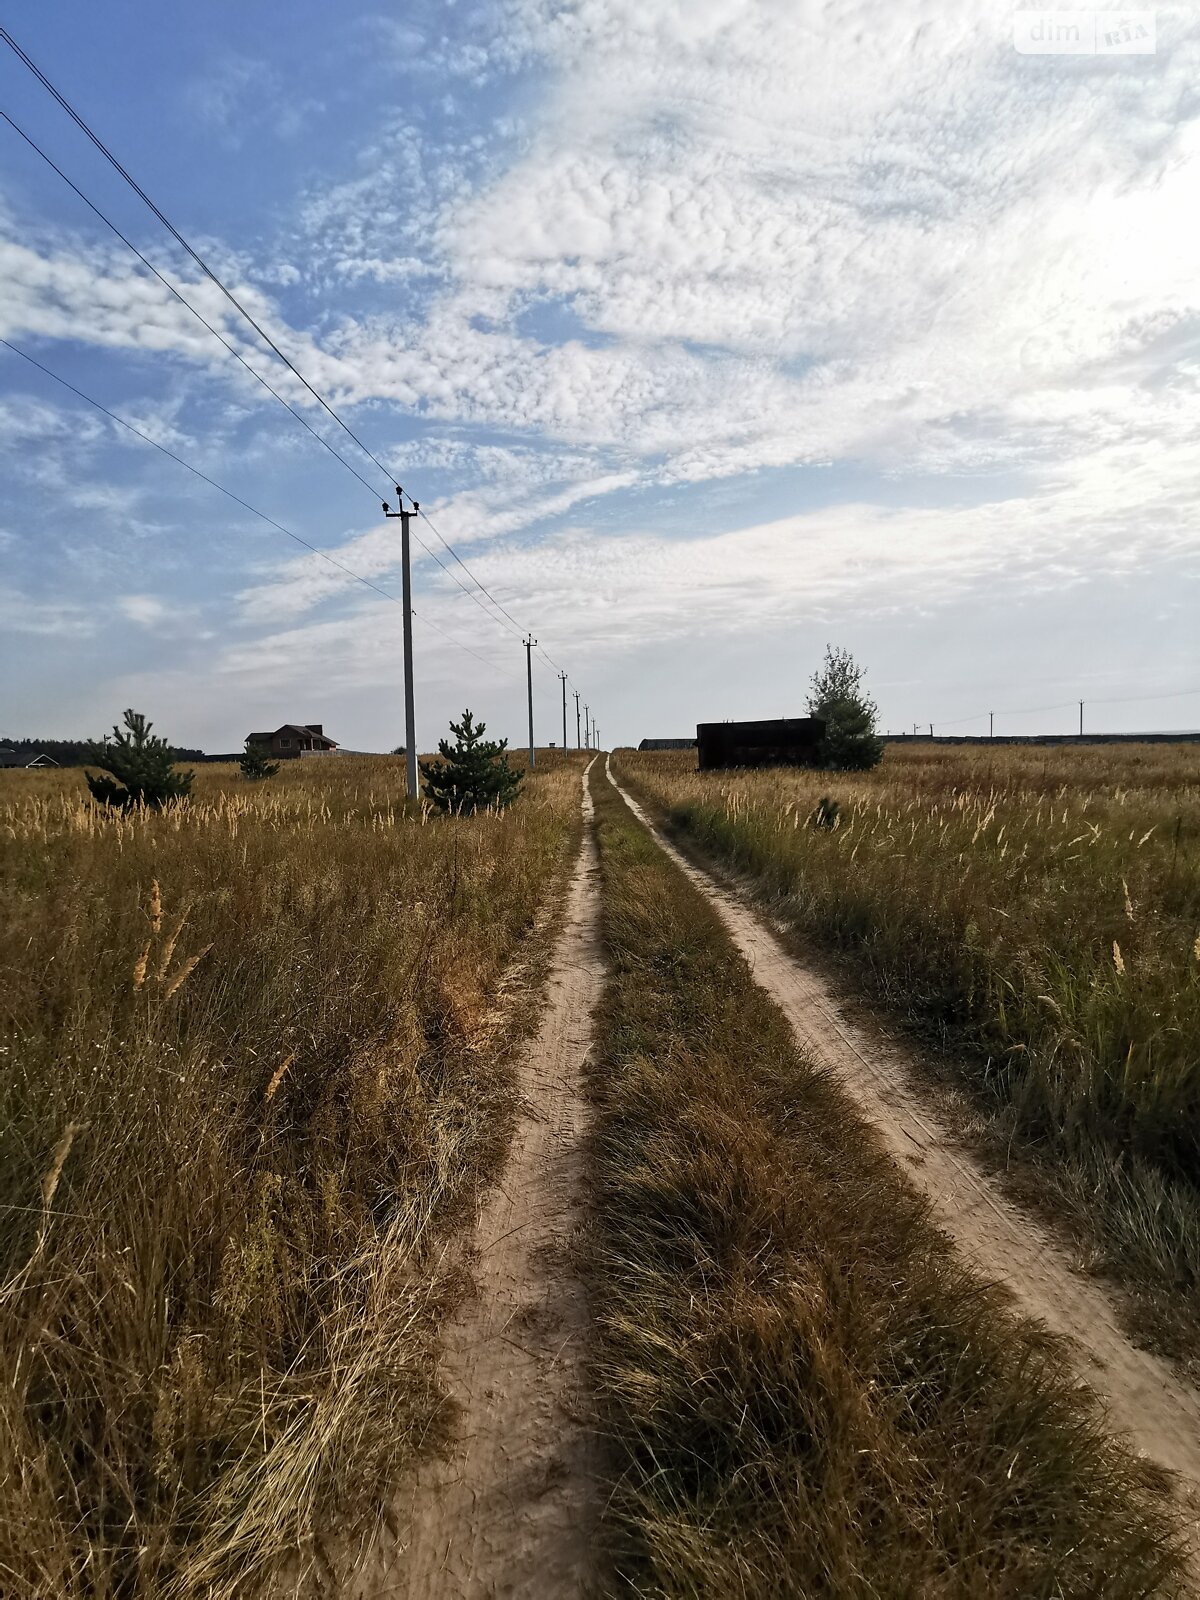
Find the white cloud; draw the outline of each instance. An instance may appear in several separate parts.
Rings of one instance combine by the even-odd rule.
[[[145,628],[158,628],[177,619],[177,613],[173,607],[154,596],[145,594],[127,594],[119,598],[118,602],[121,612],[131,621]]]

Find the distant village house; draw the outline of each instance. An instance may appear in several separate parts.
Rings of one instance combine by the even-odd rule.
[[[325,736],[321,724],[302,725],[296,724],[285,724],[272,732],[253,732],[248,737],[248,741],[275,759],[293,759],[306,755],[335,753],[339,748],[336,742]]]

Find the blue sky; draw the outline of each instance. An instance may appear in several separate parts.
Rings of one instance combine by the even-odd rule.
[[[1083,697],[1093,729],[1200,726],[1200,670],[1195,643],[1200,567],[1200,17],[1184,9],[1159,10],[1156,54],[1107,58],[1018,55],[1005,8],[877,0],[489,0],[451,4],[156,7],[67,3],[9,14],[18,40],[382,461],[394,468],[472,569],[592,702],[605,744],[689,731],[699,719],[803,712],[806,682],[829,639],[865,661],[885,726],[986,732],[988,708],[1008,732],[1073,727]],[[347,746],[386,749],[402,737],[399,609],[254,519],[0,348],[1,735],[100,733],[131,703],[179,743],[233,749],[252,727],[319,720]],[[398,590],[396,523],[381,519],[379,475],[267,353],[13,56],[0,57],[0,104],[375,487],[359,484],[222,350],[7,126],[0,124],[0,334],[384,590]],[[517,633],[416,552],[418,736],[427,748],[465,702],[518,744],[524,733],[524,656]],[[534,675],[540,740],[560,737],[559,684],[545,660]]]

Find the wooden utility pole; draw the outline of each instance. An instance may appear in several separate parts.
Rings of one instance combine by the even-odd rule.
[[[567,675],[564,671],[560,671],[559,675],[562,682],[563,740],[563,747],[564,753],[567,748]]]
[[[524,642],[527,654],[527,690],[528,712],[529,768],[533,769],[535,765],[535,756],[531,656],[532,648],[537,646],[537,641],[530,633]]]
[[[416,798],[418,793],[413,671],[410,540],[410,519],[419,513],[419,503],[414,500],[411,511],[403,509],[403,489],[396,484],[397,510],[392,512],[387,501],[382,502],[385,517],[401,519],[402,525],[402,589],[406,778],[406,793],[411,798]]]

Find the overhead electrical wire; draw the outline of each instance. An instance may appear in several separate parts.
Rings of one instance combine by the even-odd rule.
[[[0,25],[0,38],[28,69],[202,271],[320,405],[393,486],[399,487],[397,475],[389,470],[306,377],[162,211],[98,135],[5,28]],[[5,113],[0,113],[16,130],[169,289],[274,395],[367,487],[366,480],[272,388],[133,245]],[[507,609],[473,573],[424,511],[419,513],[447,551],[493,605],[521,633],[526,632]],[[450,576],[454,576],[431,548],[418,535],[417,543]],[[483,602],[456,578],[459,587],[488,614]],[[418,501],[410,494],[406,495],[416,508]]]
[[[169,292],[182,305],[206,328],[243,367],[254,378],[349,471],[374,495],[377,489],[309,423],[225,337],[144,254],[8,113],[0,107],[0,116],[139,260]]]
[[[252,504],[137,426],[88,394],[6,338],[0,337],[0,344],[118,425],[190,472],[194,476],[344,574],[392,603],[403,604],[399,598],[330,555]],[[495,665],[431,619],[413,608],[413,616],[494,672]]]
[[[338,451],[245,358],[237,349],[146,256],[8,113],[0,109],[0,116],[24,141],[72,190],[154,276],[247,371],[342,465],[378,500],[378,490]],[[440,557],[418,534],[416,538],[419,545],[456,584],[461,590],[481,606],[486,615],[492,615],[473,592],[462,583]],[[424,511],[419,514],[477,585],[483,587],[452,549]],[[505,611],[519,635],[521,626]],[[505,609],[485,590],[493,604]]]
[[[1032,715],[1067,709],[1074,711],[1080,704],[1080,697],[1073,700],[1044,706],[982,712],[960,717],[928,719],[921,725],[945,728],[990,718],[1010,717]],[[1191,697],[1200,696],[1200,688],[1194,688],[1133,695],[1100,697],[1082,696],[1083,705],[1090,707]]]

